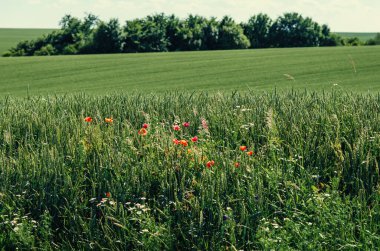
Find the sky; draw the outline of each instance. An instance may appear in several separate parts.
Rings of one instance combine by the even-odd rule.
[[[220,18],[227,14],[237,21],[247,21],[250,16],[260,13],[265,13],[274,19],[286,12],[297,12],[305,16],[311,17],[316,22],[329,25],[332,31],[339,32],[380,32],[380,0],[194,0],[190,1],[180,0],[0,0],[0,28],[57,28],[60,19],[66,14],[82,18],[88,13],[94,14],[105,21],[111,18],[118,18],[122,24],[127,20],[144,17],[151,14],[159,13],[174,14],[182,18],[190,14],[196,14],[208,17],[214,16]]]

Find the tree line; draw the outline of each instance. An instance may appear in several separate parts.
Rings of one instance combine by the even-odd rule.
[[[117,53],[154,52],[179,51],[239,49],[258,48],[299,47],[350,45],[355,45],[356,41],[348,41],[331,32],[327,25],[320,25],[308,17],[304,17],[297,13],[286,13],[273,21],[268,15],[262,13],[252,16],[247,22],[237,23],[231,17],[226,16],[219,20],[213,17],[207,18],[197,15],[189,15],[186,19],[181,19],[174,15],[166,15],[162,13],[127,21],[123,27],[117,19],[112,19],[107,22],[101,20],[93,14],[88,14],[83,20],[66,14],[60,21],[60,29],[38,38],[34,40],[22,41],[2,56],[28,56],[82,54]]]

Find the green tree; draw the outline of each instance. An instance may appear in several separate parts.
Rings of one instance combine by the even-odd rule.
[[[124,30],[125,34],[123,40],[124,44],[123,49],[124,52],[153,52],[168,51],[169,41],[166,35],[166,31],[163,18],[156,16],[149,16],[144,19],[136,19],[131,21],[127,21]]]
[[[284,15],[279,17],[273,24],[270,29],[270,38],[273,43],[275,47],[297,47],[320,46],[320,39],[321,27],[310,18],[305,18],[301,15],[297,13],[285,13]]]
[[[101,21],[98,25],[94,32],[93,36],[92,45],[92,51],[95,53],[116,53],[121,52],[121,29],[119,23],[117,19],[112,19],[107,23]]]
[[[219,29],[218,44],[217,49],[244,49],[249,48],[250,44],[250,43],[248,39],[244,34],[243,30],[241,26],[235,23],[235,21],[230,17],[226,16],[220,21],[219,25]]]
[[[270,47],[269,34],[270,28],[272,24],[272,20],[271,19],[268,15],[261,13],[259,14],[251,17],[248,21],[248,23],[242,25],[244,29],[244,33],[250,41],[252,49],[253,48],[263,48]]]

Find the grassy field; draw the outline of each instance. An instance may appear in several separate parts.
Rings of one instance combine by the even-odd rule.
[[[283,93],[231,93],[211,95],[205,94],[173,93],[153,95],[124,95],[100,96],[70,95],[55,97],[8,98],[0,100],[0,238],[0,245],[4,250],[27,249],[52,250],[244,250],[378,250],[380,246],[380,180],[379,176],[380,126],[379,95],[346,94],[340,91],[322,94],[293,92]],[[147,129],[141,129],[145,122]],[[172,125],[178,125],[179,131]]]
[[[380,46],[368,47],[304,48],[195,52],[131,54],[70,56],[4,58],[0,58],[0,91],[1,95],[25,96],[29,90],[30,95],[39,94],[45,94],[83,92],[95,94],[103,94],[113,92],[129,92],[133,91],[152,92],[163,92],[173,90],[206,90],[210,91],[239,90],[246,90],[251,89],[255,91],[272,90],[276,87],[280,90],[298,89],[319,90],[331,90],[331,88],[341,88],[348,91],[358,91],[363,92],[380,90],[380,75],[377,71],[380,67]]]
[[[18,42],[25,40],[32,40],[37,38],[54,30],[52,29],[20,29],[4,28],[0,28],[0,55],[1,55],[6,51],[12,47],[16,46]]]
[[[264,250],[378,250],[380,246],[380,105],[380,73],[380,46],[369,47],[309,48],[166,53],[12,58],[0,58],[0,250]]]
[[[357,37],[362,41],[364,42],[370,39],[375,38],[375,37],[377,33],[369,33],[347,32],[336,32],[336,33],[344,38],[348,38]]]

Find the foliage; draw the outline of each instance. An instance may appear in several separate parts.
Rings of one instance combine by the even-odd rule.
[[[0,246],[5,249],[42,249],[77,250],[98,249],[127,250],[220,250],[224,249],[249,250],[289,249],[300,250],[349,249],[376,250],[380,247],[380,211],[379,176],[380,126],[378,96],[334,92],[321,94],[304,92],[243,94],[237,92],[212,95],[174,92],[174,93],[143,95],[137,94],[90,97],[83,95],[46,96],[22,99],[5,98],[0,100],[0,160],[2,164],[0,171]]]
[[[244,28],[244,32],[247,36],[250,41],[252,49],[253,48],[265,48],[270,47],[272,43],[269,39],[269,34],[272,23],[271,19],[268,15],[261,13],[260,14],[253,16],[249,19],[247,24],[242,24],[243,28]]]
[[[67,15],[60,20],[61,29],[50,33],[34,40],[29,40],[21,42],[7,52],[5,56],[57,55],[63,54],[116,53],[180,51],[241,49],[252,48],[281,47],[330,46],[338,45],[339,37],[331,33],[327,25],[320,26],[309,18],[304,18],[296,13],[287,13],[273,21],[265,14],[259,14],[250,18],[248,23],[237,24],[231,17],[226,16],[219,20],[213,17],[208,19],[197,15],[190,15],[185,19],[180,19],[174,15],[168,16],[162,13],[139,19],[128,20],[122,28],[117,19],[112,19],[108,22],[102,21],[92,14],[87,15],[83,20]]]
[[[279,47],[298,47],[302,46],[306,47],[313,46],[318,46],[320,42],[319,39],[320,39],[321,27],[310,18],[305,18],[301,15],[297,13],[285,13],[284,16],[278,18],[273,24],[270,29],[270,37],[271,41],[274,41],[275,45]]]

